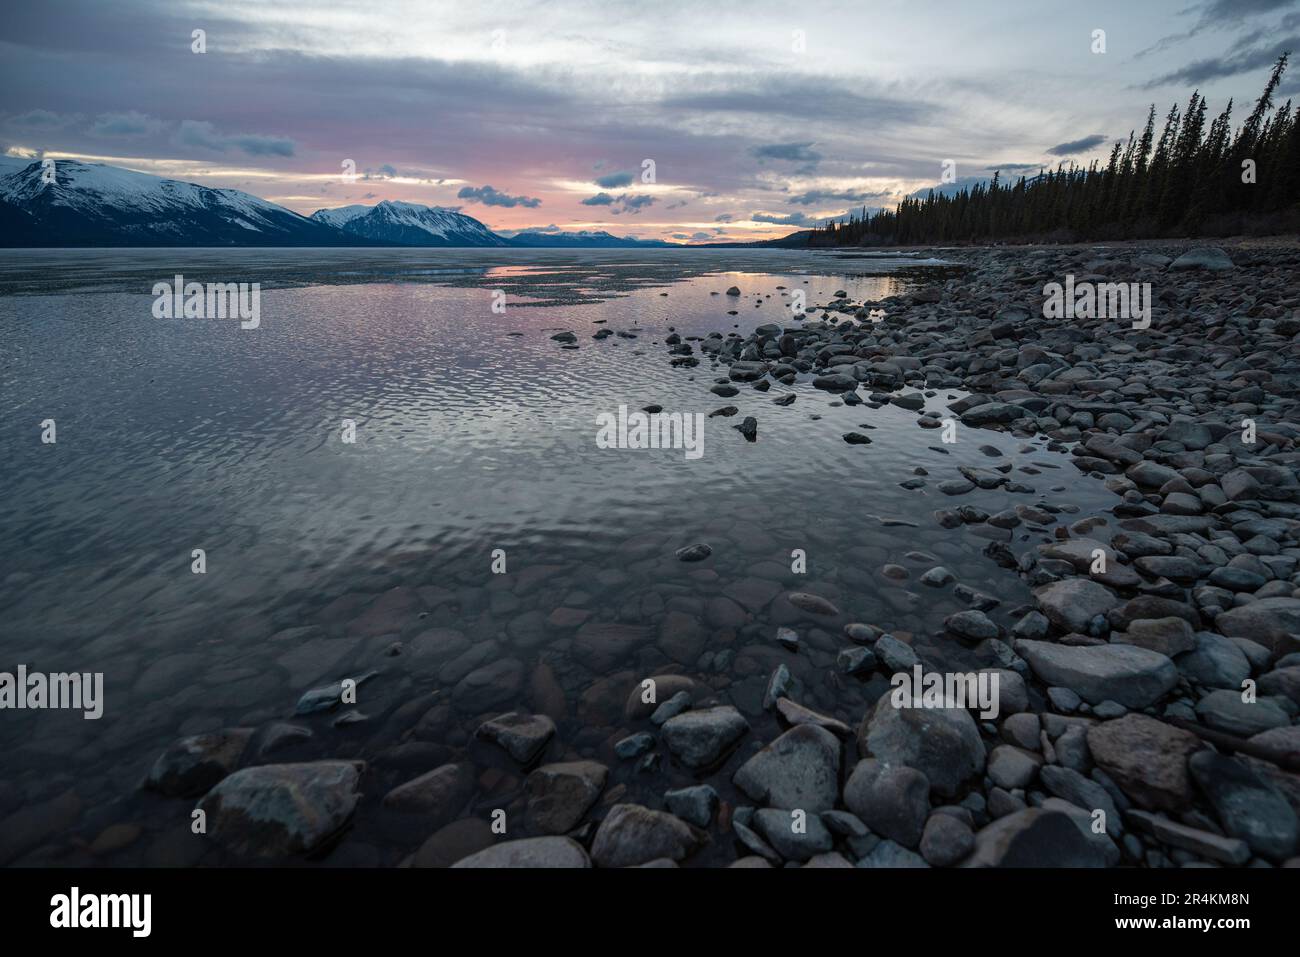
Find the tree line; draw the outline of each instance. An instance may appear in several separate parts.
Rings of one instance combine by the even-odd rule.
[[[1232,101],[1207,125],[1207,101],[1196,91],[1182,110],[1175,104],[1165,116],[1157,138],[1157,115],[1153,104],[1142,132],[1116,142],[1105,165],[1095,160],[1085,169],[1070,162],[1005,185],[997,171],[990,180],[945,196],[931,189],[925,198],[907,197],[893,210],[857,214],[812,230],[809,245],[828,246],[897,245],[1002,241],[1038,241],[1061,242],[1199,235],[1291,232],[1300,228],[1300,126],[1289,99],[1276,110],[1273,97],[1287,66],[1289,52],[1278,59],[1261,96],[1234,136],[1231,127]]]

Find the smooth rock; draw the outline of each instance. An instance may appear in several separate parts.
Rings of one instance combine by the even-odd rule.
[[[590,868],[591,862],[581,844],[567,837],[549,836],[518,839],[499,843],[462,859],[453,864],[452,868]]]
[[[833,808],[839,793],[840,745],[834,735],[822,728],[811,725],[799,725],[787,731],[748,760],[734,773],[733,782],[753,800],[774,807],[786,809],[801,809],[811,813]]]
[[[308,763],[254,766],[237,771],[220,781],[197,805],[206,814],[208,838],[234,854],[248,858],[279,859],[315,850],[343,829],[349,820],[360,798],[358,789],[363,763],[347,761],[321,761]]]
[[[682,861],[707,841],[705,834],[673,815],[634,804],[615,804],[601,823],[591,846],[591,859],[600,867],[627,867],[646,863],[661,858]]]

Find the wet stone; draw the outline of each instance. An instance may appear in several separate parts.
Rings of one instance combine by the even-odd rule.
[[[707,841],[705,834],[673,815],[634,804],[618,804],[611,808],[599,827],[591,847],[591,859],[600,867],[627,867],[646,863],[661,858],[682,861]]]
[[[834,735],[820,727],[801,725],[790,729],[756,754],[737,770],[732,781],[753,800],[773,807],[814,811],[828,810],[834,806],[838,793],[840,746]]]
[[[218,783],[197,805],[206,813],[209,839],[240,857],[277,859],[313,851],[339,832],[351,817],[360,797],[358,789],[362,764],[348,761],[321,761],[312,763],[256,766],[235,772]]]
[[[608,770],[604,765],[591,761],[575,761],[543,765],[529,775],[526,784],[528,795],[527,815],[530,826],[549,834],[561,834],[573,830],[599,798],[608,777]]]
[[[670,719],[663,725],[661,733],[667,747],[684,766],[695,769],[707,767],[719,761],[749,730],[749,724],[735,708],[730,705],[685,712]]]
[[[145,781],[145,787],[168,796],[192,797],[203,794],[236,768],[254,733],[252,729],[230,729],[216,733],[183,738],[172,744],[154,763]]]
[[[667,807],[674,815],[700,828],[708,828],[720,804],[719,796],[712,786],[702,784],[665,792],[664,799]]]
[[[476,731],[476,737],[495,743],[502,748],[517,762],[527,765],[542,752],[555,733],[556,727],[553,721],[545,715],[533,715],[509,712],[482,724]]]

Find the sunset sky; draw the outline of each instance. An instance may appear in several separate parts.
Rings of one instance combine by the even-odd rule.
[[[861,206],[882,207],[939,181],[944,159],[953,159],[962,181],[1102,157],[1156,105],[1159,115],[1200,87],[1215,114],[1235,96],[1234,122],[1244,119],[1279,51],[1300,49],[1299,0],[1119,0],[976,3],[876,0],[843,3],[617,2],[353,2],[242,0],[103,3],[53,0],[8,6],[0,33],[0,149],[13,155],[87,158],[206,185],[239,188],[307,214],[319,208],[394,199],[458,208],[498,230],[553,226],[690,242],[775,237]],[[207,53],[191,52],[194,29],[206,30]],[[1096,29],[1106,30],[1106,53],[1091,52]],[[656,183],[641,182],[644,159],[654,160]],[[351,159],[359,175],[348,182],[342,164]],[[1283,92],[1300,90],[1294,68]]]

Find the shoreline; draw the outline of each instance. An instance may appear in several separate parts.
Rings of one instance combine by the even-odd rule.
[[[1300,806],[1300,691],[1300,494],[1296,384],[1282,358],[1293,356],[1300,318],[1294,239],[1229,242],[1239,262],[1189,242],[1150,241],[1022,247],[942,247],[942,254],[971,268],[968,276],[877,302],[835,302],[816,311],[834,319],[706,340],[700,348],[730,364],[729,379],[795,382],[797,373],[819,373],[815,386],[878,408],[912,387],[917,410],[937,386],[971,393],[948,405],[968,437],[987,427],[1052,440],[1047,448],[1070,449],[1075,465],[1116,494],[1115,526],[1088,520],[1064,527],[1049,512],[1020,504],[1002,513],[935,511],[944,528],[993,522],[1032,529],[1037,545],[985,552],[1034,588],[1035,603],[1008,632],[977,609],[948,616],[945,630],[1026,681],[1029,691],[1000,726],[957,720],[934,741],[907,738],[879,705],[857,728],[858,756],[841,798],[870,828],[892,835],[861,858],[857,866],[950,863],[1156,866],[1296,862],[1297,812]],[[1160,315],[1141,322],[1044,317],[1047,286],[1073,274],[1100,283],[1140,282],[1159,289]],[[925,797],[956,796],[947,763],[955,760],[982,783],[970,792],[926,848],[935,812]],[[995,472],[963,469],[944,492],[1012,486]],[[1036,810],[1050,807],[1073,819],[1079,834],[1046,847],[1048,826]],[[907,649],[879,635],[864,643],[895,672],[907,664]],[[1244,310],[1239,315],[1200,321],[1196,311],[1220,305]],[[1267,289],[1257,300],[1238,290],[1244,281]],[[759,842],[748,842],[762,860],[778,863]],[[918,426],[939,429],[932,413],[922,413]]]
[[[303,693],[295,716],[264,700],[235,727],[182,736],[153,762],[150,805],[179,820],[199,801],[212,826],[199,852],[184,833],[168,839],[178,860],[197,861],[213,842],[235,857],[284,862],[338,852],[330,863],[378,864],[380,835],[411,849],[400,864],[414,866],[994,866],[1294,865],[1300,777],[1283,767],[1299,749],[1300,585],[1300,386],[1288,371],[1297,347],[1300,248],[1231,246],[1225,269],[1169,269],[1188,245],[1143,246],[982,247],[959,251],[965,272],[877,301],[830,299],[801,321],[768,322],[750,334],[647,335],[644,361],[673,363],[710,409],[743,392],[754,415],[719,415],[709,427],[737,426],[764,453],[766,403],[782,405],[792,383],[821,390],[798,396],[915,414],[917,451],[943,450],[948,429],[964,447],[983,447],[994,429],[1022,444],[984,451],[984,463],[877,472],[872,481],[932,496],[934,528],[981,540],[989,573],[1013,586],[979,591],[921,551],[871,572],[965,604],[935,636],[881,627],[910,617],[901,604],[879,620],[853,620],[818,583],[740,581],[723,589],[706,546],[717,522],[666,529],[627,554],[652,577],[665,566],[669,606],[636,621],[560,597],[501,644],[471,628],[457,596],[472,576],[411,589],[403,578],[341,596],[306,620],[277,621],[269,640],[316,659],[342,637],[396,666],[377,699],[368,670]],[[1144,331],[1124,319],[1045,319],[1043,289],[1070,273],[1082,281],[1151,282],[1154,311]],[[923,665],[928,672],[997,674],[997,718],[964,709],[891,708],[887,679]],[[1112,515],[1079,514],[1080,495],[1033,488],[1032,456],[1048,452],[1111,492]],[[742,599],[752,621],[721,642],[684,603],[712,590]],[[812,666],[833,686],[863,690],[864,706],[850,715],[825,707],[821,689],[799,684]],[[573,570],[520,567],[531,592],[555,589]],[[718,284],[721,310],[779,297]],[[740,675],[763,682],[761,723],[744,704]],[[327,730],[363,727],[376,701],[374,738],[349,740]],[[416,694],[429,656],[439,663],[437,691]],[[955,665],[928,660],[929,639],[952,646]],[[871,470],[870,434],[843,433]],[[615,671],[645,661],[657,630],[663,665]],[[828,510],[870,508],[870,502],[828,497]],[[501,807],[512,819],[507,838],[490,828]],[[1241,419],[1255,419],[1256,445],[1240,442]],[[1036,596],[1019,609],[997,606],[1028,588]],[[1236,703],[1244,680],[1255,682],[1256,701]],[[692,778],[664,791],[668,768]],[[507,599],[484,588],[477,604]]]

